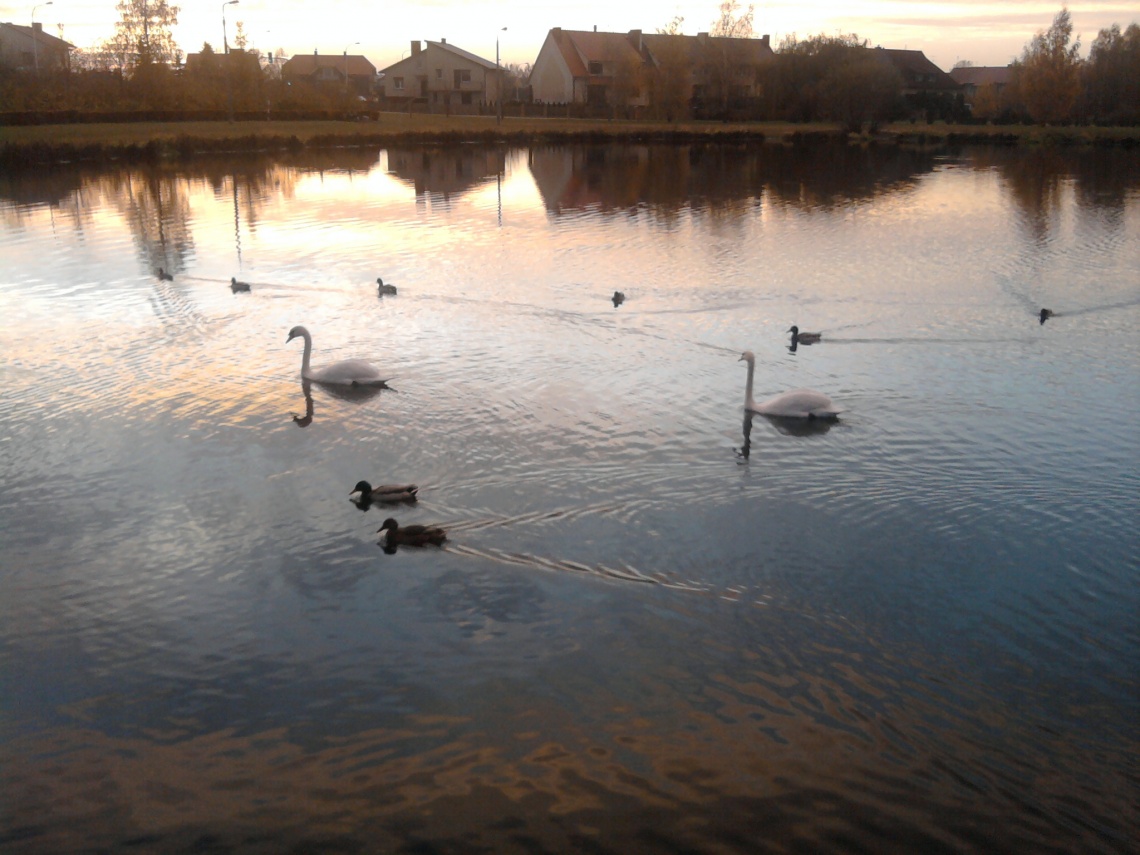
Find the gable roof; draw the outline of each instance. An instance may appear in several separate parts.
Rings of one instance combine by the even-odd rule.
[[[362,55],[320,55],[302,54],[294,56],[282,64],[282,72],[287,68],[289,73],[300,76],[309,76],[315,73],[319,68],[332,68],[343,75],[345,71],[347,62],[347,76],[373,76],[377,73],[375,66]]]
[[[577,78],[592,76],[588,70],[590,62],[612,63],[626,61],[627,59],[640,60],[641,56],[631,43],[626,33],[566,30],[554,28],[549,31],[549,36],[558,48],[572,76]]]
[[[29,39],[33,39],[39,44],[45,45],[49,48],[75,50],[75,46],[64,40],[39,29],[34,29],[33,27],[5,22],[0,22],[0,27],[8,28]]]
[[[1012,77],[1012,67],[1008,66],[976,66],[972,67],[961,67],[953,69],[949,72],[951,78],[956,82],[963,85],[976,87],[986,85],[1002,86],[1008,84]]]
[[[908,84],[918,82],[922,84],[919,88],[927,90],[956,90],[960,88],[958,83],[926,57],[922,50],[894,49],[877,47],[873,48],[893,64],[903,76],[904,82]]]
[[[474,54],[443,41],[437,42],[426,40],[427,46],[433,46],[440,49],[454,54],[466,60],[489,70],[494,70],[496,66],[495,62],[487,60]]]

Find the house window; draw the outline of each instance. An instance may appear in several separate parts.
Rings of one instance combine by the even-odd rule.
[[[599,75],[603,74],[603,64],[599,61],[590,61],[588,64],[588,72],[592,75]]]
[[[404,77],[393,77],[393,86],[394,90],[398,91],[402,91],[404,88]]]
[[[456,89],[461,88],[463,83],[469,83],[471,79],[471,74],[469,70],[457,70],[454,71],[454,85]]]
[[[464,105],[472,105],[472,92],[462,92],[461,95],[461,103]]]
[[[442,68],[438,68],[434,71],[436,71],[436,78],[438,79],[442,79]]]

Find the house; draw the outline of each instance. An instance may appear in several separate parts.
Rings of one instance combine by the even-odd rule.
[[[950,75],[940,69],[919,50],[877,48],[873,48],[880,57],[891,64],[899,72],[902,82],[902,96],[958,94],[962,88]]]
[[[0,67],[22,70],[70,70],[70,52],[75,47],[64,40],[43,32],[42,23],[34,22],[29,27],[5,22],[0,24]]]
[[[454,46],[442,39],[438,42],[413,40],[409,56],[382,70],[380,85],[383,97],[388,104],[398,109],[409,108],[414,101],[424,104],[429,112],[477,114],[481,104],[498,102],[500,89],[500,70],[497,64]]]
[[[550,29],[533,67],[530,82],[535,100],[550,103],[570,103],[594,105],[648,106],[655,96],[651,79],[675,70],[679,76],[684,102],[723,101],[755,97],[760,94],[762,69],[775,58],[767,34],[759,39],[715,37],[703,32],[696,36],[645,34],[640,30],[618,33]]]
[[[1000,66],[996,67],[982,66],[955,67],[948,75],[963,88],[967,102],[971,102],[978,90],[984,86],[992,86],[995,94],[999,94],[1011,82],[1013,71],[1012,66]]]
[[[312,55],[295,55],[281,65],[282,80],[288,83],[304,81],[318,86],[347,88],[359,96],[369,97],[373,94],[376,84],[376,67],[362,55],[320,55],[315,50]]]

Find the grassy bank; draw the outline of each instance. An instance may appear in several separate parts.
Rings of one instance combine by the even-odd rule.
[[[619,139],[671,142],[708,141],[794,141],[806,139],[849,139],[859,142],[914,144],[984,142],[1008,144],[1140,144],[1140,128],[1119,128],[931,125],[904,123],[889,125],[872,136],[849,136],[836,124],[684,122],[679,123],[527,118],[462,117],[382,113],[378,120],[358,121],[223,122],[76,124],[0,127],[0,166],[11,168],[66,161],[138,161],[186,158],[201,154],[240,151],[294,151],[312,147],[462,141],[518,143],[588,141]]]

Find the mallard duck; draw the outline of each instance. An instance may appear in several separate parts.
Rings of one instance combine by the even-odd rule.
[[[612,298],[612,301],[615,307],[619,306],[624,302],[625,298],[624,293],[619,291],[615,291]]]
[[[158,278],[163,281],[173,281],[174,278],[172,274],[168,273],[162,267],[158,267]]]
[[[244,292],[251,292],[251,287],[249,283],[236,280],[236,277],[231,277],[231,290],[233,293]]]
[[[415,502],[417,498],[418,486],[413,484],[392,484],[373,487],[366,481],[362,480],[357,483],[350,494],[350,498],[358,503],[373,502],[384,503]]]
[[[800,332],[798,326],[794,325],[787,330],[792,334],[792,345],[801,344],[808,345],[820,342],[822,337],[822,333],[810,332]]]
[[[312,339],[308,330],[303,326],[298,325],[291,329],[286,343],[297,337],[302,337],[305,343],[304,347],[301,374],[303,379],[328,384],[351,386],[366,386],[385,387],[388,378],[383,376],[378,368],[366,361],[358,359],[347,359],[316,369],[310,368],[310,359],[312,347]]]
[[[753,352],[745,351],[738,361],[746,361],[748,369],[745,400],[745,409],[750,412],[772,417],[786,418],[835,419],[842,410],[826,394],[810,389],[797,389],[782,393],[757,404],[753,398],[753,386],[755,359]]]
[[[1046,322],[1046,320],[1054,316],[1054,312],[1052,310],[1045,308],[1041,308],[1039,315],[1039,320],[1042,325]]]
[[[378,277],[376,281],[378,285],[378,296],[391,295],[397,295],[397,290],[396,286],[384,283],[382,279]]]
[[[383,533],[380,540],[381,544],[389,548],[399,545],[420,546],[431,544],[439,546],[446,540],[446,532],[440,527],[417,525],[419,524],[400,527],[395,519],[387,518],[376,533]]]

